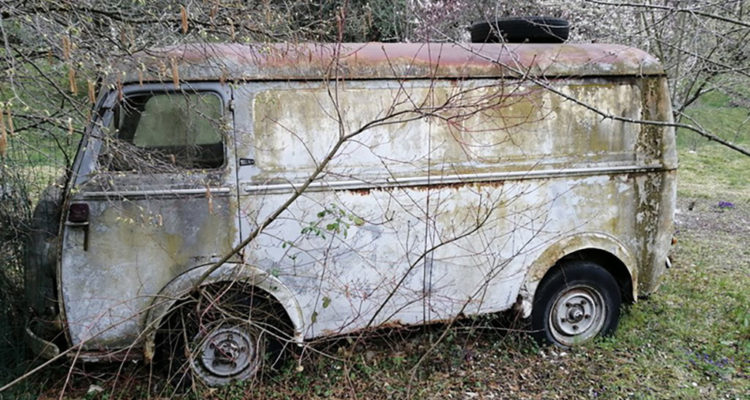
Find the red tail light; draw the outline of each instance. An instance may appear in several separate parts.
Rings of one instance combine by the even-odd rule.
[[[74,203],[70,205],[68,217],[68,221],[75,223],[81,223],[88,222],[89,218],[89,205],[85,203]]]

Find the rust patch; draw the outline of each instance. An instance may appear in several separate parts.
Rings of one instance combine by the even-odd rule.
[[[351,194],[363,196],[369,195],[372,190],[372,188],[365,188],[361,189],[354,189],[348,190]]]
[[[355,189],[342,189],[337,191],[345,191],[353,194],[362,196],[369,195],[373,190],[390,191],[397,189],[407,189],[419,191],[435,191],[445,189],[459,189],[471,185],[485,187],[502,187],[508,181],[521,181],[517,179],[507,179],[509,180],[497,181],[467,182],[462,182],[439,184],[418,184],[400,185]]]
[[[505,181],[483,181],[474,183],[468,182],[462,182],[443,184],[430,184],[409,186],[407,188],[422,191],[428,191],[447,189],[457,189],[472,185],[476,186],[487,187],[502,187],[505,183]]]
[[[147,50],[125,64],[146,65],[147,79],[158,81],[170,78],[163,75],[159,66],[166,59],[175,60],[181,79],[196,80],[250,79],[255,80],[286,80],[290,79],[317,80],[336,77],[350,79],[521,77],[530,74],[536,76],[571,76],[664,75],[664,70],[656,58],[638,49],[612,44],[460,44],[438,43],[354,43],[332,44],[307,43],[303,44],[215,44],[185,45]],[[123,65],[121,69],[128,72],[126,81],[133,82],[139,81],[138,68]]]
[[[344,332],[335,330],[327,329],[321,330],[321,336],[326,336],[332,338],[347,336],[354,332],[371,332],[378,331],[382,329],[401,329],[408,326],[418,324],[407,324],[400,320],[396,319],[397,320],[391,320],[384,323],[377,324],[352,331],[348,331]],[[426,323],[440,322],[438,321],[430,321]]]

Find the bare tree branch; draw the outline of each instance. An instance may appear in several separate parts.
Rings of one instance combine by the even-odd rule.
[[[617,7],[629,7],[663,11],[677,13],[682,13],[700,16],[716,20],[726,22],[745,27],[750,27],[750,23],[743,21],[711,13],[700,11],[700,8],[685,8],[665,6],[653,4],[625,3],[619,2],[615,3],[597,0],[585,0],[583,1],[599,5]]]

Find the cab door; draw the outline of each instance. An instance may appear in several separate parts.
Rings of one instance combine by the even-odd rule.
[[[183,84],[179,90],[170,85],[154,84],[125,86],[121,93],[113,92],[98,126],[92,129],[76,161],[77,172],[69,193],[61,248],[60,293],[72,345],[84,344],[84,349],[127,347],[137,341],[148,310],[158,292],[175,277],[192,268],[206,264],[227,253],[239,240],[236,203],[237,198],[231,88],[217,83]]]

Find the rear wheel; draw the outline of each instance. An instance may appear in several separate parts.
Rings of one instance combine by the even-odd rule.
[[[192,374],[198,377],[209,386],[218,386],[251,378],[260,370],[266,349],[266,341],[262,331],[253,327],[249,322],[239,321],[221,320],[209,327],[206,332],[198,332],[190,346],[190,369]]]
[[[566,263],[550,272],[540,284],[537,290],[532,311],[532,329],[537,340],[544,343],[550,343],[563,347],[570,347],[587,342],[597,336],[611,334],[617,327],[621,302],[621,296],[618,284],[612,275],[598,264],[587,261],[573,261]]]
[[[278,342],[279,325],[272,325],[279,317],[267,298],[234,288],[218,285],[201,288],[173,308],[157,334],[157,350],[166,368],[171,381],[178,386],[188,386],[197,380],[209,386],[221,386],[236,381],[248,380],[259,374],[269,353],[270,345]]]

